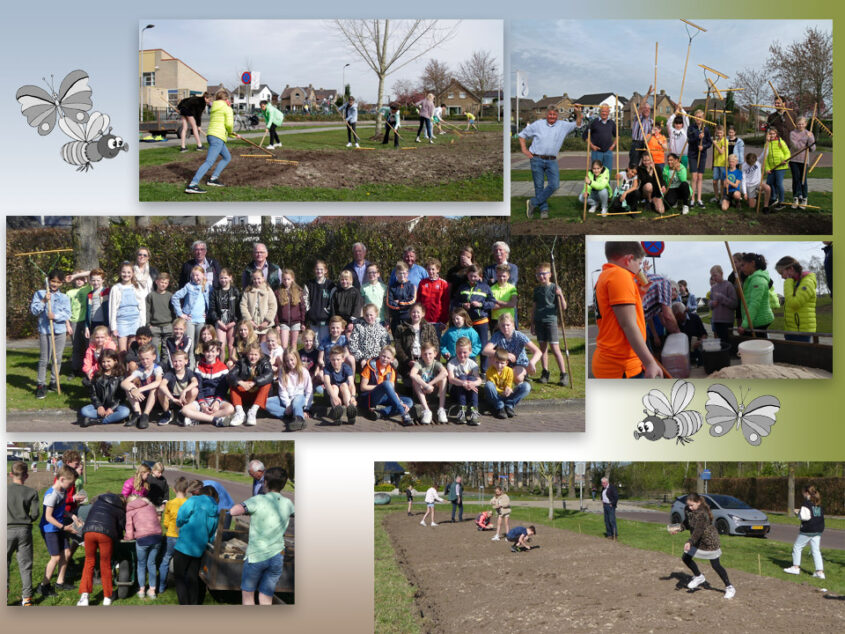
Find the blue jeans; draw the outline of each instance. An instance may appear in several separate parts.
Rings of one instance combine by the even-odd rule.
[[[478,408],[478,392],[468,390],[461,386],[452,385],[450,388],[450,394],[452,398],[456,400],[459,406],[464,407],[468,405],[475,408]]]
[[[522,399],[530,392],[531,388],[530,384],[524,381],[513,386],[513,393],[509,396],[499,395],[495,385],[492,381],[486,381],[484,388],[484,395],[489,404],[496,410],[500,410],[507,406],[515,408]]]
[[[616,521],[615,510],[611,504],[603,503],[604,517],[606,530],[605,537],[614,537],[618,535]]]
[[[268,398],[265,409],[273,417],[280,419],[286,416],[286,407],[282,405],[280,398],[277,396]],[[305,398],[302,394],[294,397],[289,406],[291,410],[290,416],[296,417],[297,416],[304,418]]]
[[[153,589],[157,587],[157,575],[156,560],[161,547],[161,539],[152,544],[147,546],[141,546],[136,541],[137,571],[137,581],[140,588],[144,588],[147,574],[149,575],[149,587]]]
[[[124,405],[118,405],[112,414],[108,415],[101,419],[96,409],[91,403],[83,407],[80,414],[86,418],[97,419],[103,424],[117,423],[129,417],[130,411],[128,407]]]
[[[771,200],[782,203],[784,199],[784,189],[783,184],[785,170],[779,169],[771,172],[767,175],[766,183],[772,188]]]
[[[197,185],[203,177],[214,164],[218,157],[222,157],[220,161],[212,174],[212,179],[216,179],[231,160],[231,155],[223,140],[214,136],[207,136],[209,146],[205,162],[201,165],[192,179],[190,185]]]
[[[792,181],[792,188],[793,198],[807,198],[807,181],[804,172],[804,162],[789,161],[789,166],[791,171]]]
[[[242,575],[241,590],[245,592],[253,592],[257,589],[260,594],[267,596],[274,596],[276,585],[283,572],[283,554],[279,553],[261,562],[252,563],[247,560],[244,562]]]
[[[534,184],[535,195],[530,201],[532,206],[537,208],[541,211],[548,211],[548,200],[560,186],[559,166],[556,160],[542,159],[535,156],[530,161],[531,170]],[[548,185],[544,186],[547,179]]]
[[[379,405],[386,405],[384,412],[387,416],[406,413],[403,404],[410,407],[414,404],[411,398],[397,395],[393,382],[387,381],[383,381],[372,390],[361,394],[361,402],[366,409],[373,409]]]
[[[820,548],[820,535],[810,536],[799,533],[793,546],[792,555],[793,565],[800,566],[802,553],[803,548],[809,543],[814,562],[815,570],[818,571],[823,570],[823,563]]]
[[[611,170],[613,169],[613,154],[614,154],[612,150],[605,151],[591,151],[591,163],[594,161],[599,160],[602,162],[603,166]]]
[[[160,594],[164,592],[166,588],[167,579],[169,571],[169,565],[172,558],[176,543],[178,537],[167,537],[165,549],[159,569],[158,592]]]
[[[489,322],[485,323],[479,324],[474,324],[473,328],[479,336],[480,343],[482,350],[488,343],[490,336],[490,331]],[[484,375],[487,369],[490,358],[482,354],[479,363],[481,374]]]

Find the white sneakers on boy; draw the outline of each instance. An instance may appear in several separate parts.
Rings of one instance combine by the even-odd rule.
[[[682,215],[687,215],[689,212],[689,206],[687,205],[683,205],[682,210]]]
[[[352,147],[352,143],[350,142],[349,141],[346,145],[346,147]]]
[[[239,426],[244,423],[245,415],[243,408],[239,406],[236,409],[235,413],[232,418],[230,422],[230,426]]]
[[[734,587],[735,586],[730,585],[728,586],[727,586],[725,590],[724,599],[731,599],[735,597],[736,591]]]
[[[421,419],[421,423],[426,425],[431,424],[432,420],[432,413],[430,409],[426,409],[422,414]]]
[[[423,519],[420,523],[420,525],[425,526],[426,526],[426,524],[424,520]]]
[[[793,566],[786,568],[782,569],[785,573],[795,575],[799,575],[801,570],[799,566],[797,566],[793,565]]]
[[[812,576],[816,578],[824,580],[826,577],[825,578],[825,573],[822,571],[815,571]]]
[[[500,541],[500,537],[497,533],[491,540],[492,541]]]
[[[448,417],[445,408],[438,408],[437,413],[438,424],[444,424],[448,423]]]
[[[80,607],[88,606],[89,604],[89,594],[87,593],[82,593],[76,605]]]
[[[431,522],[430,526],[433,527],[435,527],[439,525],[433,522]]]
[[[701,574],[696,576],[688,583],[687,588],[692,589],[696,588],[705,582],[705,575]]]

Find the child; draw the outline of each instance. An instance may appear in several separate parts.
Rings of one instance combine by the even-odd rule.
[[[277,292],[277,321],[280,334],[280,342],[283,349],[290,347],[296,348],[299,334],[303,327],[306,314],[302,290],[296,283],[294,271],[290,269],[284,269],[281,278],[281,285]]]
[[[500,348],[507,353],[509,367],[513,368],[513,378],[516,385],[525,382],[527,375],[536,373],[536,363],[541,360],[542,352],[525,334],[516,329],[514,316],[506,313],[499,321],[497,331],[493,333],[491,339],[481,352],[492,359]],[[531,358],[529,359],[526,351],[531,352]]]
[[[126,351],[138,328],[146,322],[146,289],[135,279],[133,265],[127,261],[121,264],[119,274],[120,282],[112,287],[109,292],[108,312],[110,330],[118,342],[118,349],[121,353]]]
[[[499,318],[507,314],[514,318],[518,300],[517,287],[509,282],[510,276],[510,265],[507,263],[502,263],[495,266],[496,278],[496,282],[490,287],[491,293],[495,300],[495,307],[491,312],[490,331],[496,333]]]
[[[173,357],[176,351],[182,351],[186,353],[188,358],[189,366],[194,367],[194,356],[193,339],[186,334],[187,330],[187,324],[185,320],[181,318],[176,318],[172,324],[172,334],[164,340],[162,364],[164,369],[169,369],[173,368]]]
[[[474,114],[466,110],[465,115],[467,119],[467,123],[466,130],[475,129],[473,130],[478,131],[478,127],[476,122],[476,118]]]
[[[434,326],[439,336],[446,327],[449,319],[450,301],[450,288],[447,281],[439,277],[441,266],[440,261],[434,258],[429,258],[425,264],[428,277],[421,280],[417,291],[417,300],[425,309],[425,320]]]
[[[358,107],[354,97],[349,96],[348,101],[342,105],[339,109],[346,123],[347,129],[347,135],[348,141],[345,147],[352,147],[353,143],[356,148],[360,147],[358,141],[359,138],[356,131],[358,116]]]
[[[71,315],[70,299],[60,291],[64,276],[60,270],[54,270],[49,273],[47,281],[48,289],[35,291],[30,306],[30,312],[38,317],[39,346],[40,352],[37,374],[37,382],[35,394],[37,399],[45,399],[47,390],[45,383],[48,362],[51,367],[50,391],[55,391],[66,340],[67,323]],[[56,362],[52,362],[54,353]],[[55,341],[55,350],[52,348]]]
[[[509,496],[505,493],[501,487],[495,487],[494,496],[491,500],[491,505],[496,512],[497,520],[496,533],[491,541],[499,541],[500,539],[502,521],[504,520],[505,526],[505,536],[510,532],[509,523],[509,517],[511,513],[511,508]]]
[[[329,351],[330,364],[325,369],[323,379],[325,392],[329,398],[331,406],[329,417],[338,426],[345,409],[348,424],[354,424],[357,414],[355,394],[355,372],[353,368],[343,362],[347,354],[344,348],[336,346]]]
[[[436,126],[438,131],[438,136],[443,134],[442,124],[442,120],[444,117],[444,111],[447,112],[446,105],[442,103],[434,109],[432,121],[434,126]]]
[[[71,275],[65,277],[65,283],[73,283],[74,287],[67,292],[71,307],[71,314],[70,318],[73,338],[72,347],[71,368],[73,374],[79,374],[82,370],[83,355],[88,344],[85,328],[87,321],[87,297],[92,288],[87,282],[87,278],[90,272],[78,270]]]
[[[693,590],[705,582],[705,578],[695,562],[694,557],[710,560],[711,566],[725,584],[725,599],[732,599],[736,594],[735,588],[731,585],[727,572],[719,561],[721,554],[719,536],[713,522],[712,513],[705,499],[697,493],[690,493],[687,498],[687,511],[686,516],[691,535],[689,540],[684,544],[684,553],[681,559],[692,572],[694,576],[686,587]],[[677,531],[683,530],[683,525]]]
[[[230,370],[219,358],[221,347],[220,342],[211,341],[203,344],[202,352],[203,360],[197,363],[196,372],[199,378],[199,390],[197,400],[189,403],[182,409],[185,427],[192,425],[194,420],[213,423],[216,427],[225,427],[235,410],[232,404],[225,400],[228,390],[227,376]]]
[[[206,323],[210,304],[211,283],[207,283],[203,267],[197,265],[191,270],[190,281],[180,289],[176,291],[171,298],[171,306],[174,312],[190,326],[189,334],[195,341],[199,341],[199,332]]]
[[[491,513],[488,511],[484,511],[478,515],[476,519],[477,530],[482,531],[493,530],[491,523]]]
[[[486,283],[482,281],[481,269],[476,265],[471,265],[467,270],[467,282],[452,293],[451,301],[453,309],[459,307],[467,311],[471,324],[478,335],[479,342],[482,349],[487,344],[490,334],[489,323],[490,311],[496,306],[496,301]],[[481,357],[481,370],[486,372],[487,362],[486,357]]]
[[[661,190],[663,194],[665,206],[670,209],[680,201],[682,207],[681,212],[685,215],[689,213],[689,206],[691,202],[691,192],[689,184],[687,181],[687,170],[679,159],[678,155],[672,152],[668,156],[668,161],[663,170],[663,183],[665,183]]]
[[[318,394],[322,394],[322,370],[319,365],[319,361],[320,351],[317,345],[317,335],[315,331],[308,329],[303,334],[303,347],[299,350],[300,361],[302,365],[308,372],[311,378],[313,385],[319,386],[316,390]]]
[[[652,127],[652,132],[646,136],[647,147],[651,154],[654,165],[659,172],[662,172],[665,165],[665,155],[668,146],[667,139],[662,133],[662,126],[659,121],[655,121]]]
[[[438,496],[437,489],[433,486],[428,489],[427,490],[425,495],[426,511],[420,523],[422,526],[426,526],[425,521],[430,513],[431,517],[430,526],[434,527],[439,525],[434,522],[435,504],[436,502],[445,503],[445,500]]]
[[[245,355],[248,346],[259,341],[258,335],[255,332],[251,320],[242,320],[237,324],[234,343],[234,355],[228,360],[227,364],[230,368],[233,367],[235,361]]]
[[[539,284],[534,288],[532,311],[533,316],[532,325],[532,333],[536,335],[542,355],[542,372],[539,382],[547,384],[549,377],[548,351],[550,347],[558,366],[560,374],[558,385],[566,386],[566,375],[564,361],[560,350],[559,337],[557,326],[559,311],[561,307],[566,311],[566,302],[560,289],[551,280],[551,268],[549,263],[541,263],[536,270],[536,274]]]
[[[757,197],[760,192],[763,196],[763,211],[768,212],[771,189],[767,184],[761,184],[762,176],[760,167],[757,163],[757,155],[750,151],[745,157],[745,161],[742,167],[742,193],[744,200],[748,203],[750,208],[757,208]]]
[[[517,552],[521,550],[526,550],[530,549],[527,543],[536,532],[536,528],[532,525],[527,527],[517,526],[506,533],[506,540],[512,544],[511,549],[512,552]]]
[[[460,424],[466,423],[477,427],[480,423],[480,418],[478,410],[478,389],[483,383],[479,375],[479,366],[470,357],[472,344],[465,336],[457,340],[455,347],[455,356],[450,359],[447,364],[448,380],[452,397],[457,400],[460,410],[456,422]],[[467,419],[467,411],[469,401],[469,416]]]
[[[152,343],[152,332],[150,328],[146,326],[140,326],[136,332],[134,340],[130,343],[127,350],[123,356],[124,363],[127,373],[131,373],[138,369],[139,365],[139,348]],[[158,362],[158,350],[154,348],[156,362]]]
[[[259,344],[261,353],[267,356],[274,374],[278,372],[281,366],[284,349],[280,344],[280,336],[278,332],[275,328],[271,328],[267,334],[266,339],[263,343]],[[239,356],[239,359],[244,357],[245,354]],[[230,368],[235,367],[233,363]],[[244,353],[248,347],[244,349]]]
[[[109,335],[108,328],[104,325],[98,325],[93,329],[89,344],[83,357],[82,369],[84,376],[83,385],[90,385],[90,383],[99,369],[99,362],[101,354],[106,350],[110,350],[115,351],[117,347],[115,343]]]
[[[156,508],[157,512],[161,513],[164,509],[164,505],[169,496],[169,485],[166,479],[163,475],[165,470],[164,465],[160,462],[156,462],[151,468],[151,472],[147,480],[149,487],[148,498]]]
[[[808,166],[814,163],[812,152],[815,148],[815,139],[813,133],[806,130],[807,121],[805,117],[800,117],[796,119],[796,128],[789,133],[788,143],[793,157],[788,163],[791,171],[793,200],[792,208],[797,209],[799,205],[806,205],[808,192],[807,181]]]
[[[728,125],[728,156],[734,153],[737,157],[738,163],[740,166],[744,161],[745,154],[744,141],[740,138],[736,136],[736,131],[734,125]]]
[[[326,367],[326,358],[329,352],[333,347],[338,346],[344,348],[347,352],[347,356],[345,360],[351,367],[355,367],[354,357],[348,351],[348,341],[344,331],[346,328],[346,323],[341,316],[334,315],[329,321],[329,336],[320,343],[320,351],[318,359],[318,366],[322,369]]]
[[[585,186],[579,196],[579,202],[583,203],[586,197],[588,200],[588,209],[589,213],[595,213],[598,205],[601,204],[601,215],[606,215],[608,211],[609,193],[611,192],[610,181],[610,172],[608,168],[605,168],[601,160],[594,160],[591,165],[591,169],[584,178]]]
[[[360,290],[366,309],[366,304],[372,304],[377,307],[378,313],[377,319],[383,326],[386,322],[385,317],[385,310],[387,289],[387,285],[381,281],[379,267],[375,264],[370,264],[366,270],[366,279]]]
[[[21,578],[22,607],[32,606],[32,575],[33,557],[32,524],[39,519],[40,510],[37,491],[24,485],[28,477],[27,463],[18,461],[11,466],[11,481],[7,485],[7,564],[11,564],[11,557],[16,552],[19,573]],[[11,580],[7,574],[7,580]]]
[[[261,100],[259,105],[262,112],[266,128],[269,132],[269,137],[270,143],[266,148],[271,150],[283,146],[278,136],[277,129],[283,124],[284,114],[266,100]]]
[[[188,366],[188,354],[182,350],[176,350],[171,357],[172,367],[164,374],[163,379],[158,391],[158,401],[163,413],[157,424],[161,426],[167,425],[174,419],[171,410],[171,405],[177,412],[177,421],[179,421],[179,415],[184,407],[196,400],[199,392],[199,378]]]
[[[368,304],[363,308],[364,321],[355,324],[351,333],[348,338],[348,349],[361,369],[365,366],[369,359],[376,357],[382,348],[390,343],[390,337],[384,326],[378,321],[379,311],[376,305]]]
[[[79,591],[80,597],[76,606],[88,606],[90,594],[93,588],[94,572],[99,551],[100,574],[103,590],[102,606],[111,605],[113,592],[112,559],[116,544],[123,540],[126,514],[124,496],[106,492],[98,496],[91,507],[83,527],[85,558]]]
[[[391,330],[395,332],[395,330],[402,321],[407,320],[409,309],[416,301],[416,288],[413,283],[408,281],[408,274],[409,270],[407,264],[403,261],[399,261],[396,265],[394,271],[395,283],[391,284],[388,289],[387,306],[390,319],[390,324]]]
[[[233,133],[234,118],[233,111],[229,103],[229,92],[222,89],[216,92],[211,108],[206,136],[207,136],[208,151],[206,159],[194,175],[184,193],[193,194],[203,194],[207,191],[200,188],[199,183],[203,177],[214,164],[218,157],[223,157],[206,183],[210,186],[221,187],[225,186],[219,181],[219,176],[232,158],[226,144],[227,139],[231,136],[241,139],[241,135]]]
[[[662,178],[662,173],[657,171],[650,155],[644,154],[641,159],[641,163],[637,169],[638,195],[638,199],[643,205],[643,210],[648,210],[652,209],[659,214],[664,213],[663,200],[661,193],[664,184]]]
[[[361,373],[360,390],[361,396],[358,402],[377,419],[381,417],[387,418],[395,414],[400,414],[402,426],[411,426],[413,422],[409,413],[413,402],[410,398],[403,396],[398,396],[395,390],[396,374],[393,364],[396,353],[393,346],[387,345],[382,348],[378,357],[369,360]],[[381,412],[376,409],[379,405],[384,406]]]
[[[438,347],[440,343],[435,327],[423,319],[425,308],[418,302],[411,307],[407,321],[403,321],[394,331],[394,343],[396,350],[397,365],[395,366],[405,385],[408,385],[410,381],[408,376],[414,366],[414,362],[420,358],[422,345],[429,344]]]
[[[678,103],[673,114],[669,117],[668,124],[667,152],[675,154],[680,157],[681,164],[687,169],[689,165],[686,150],[688,143],[688,134],[689,118],[683,109],[680,103]]]
[[[775,210],[782,208],[785,194],[783,183],[784,177],[788,168],[788,160],[790,153],[787,143],[780,137],[776,128],[772,126],[767,129],[764,164],[767,175],[766,182],[771,190],[771,195],[774,202],[773,206]]]
[[[116,351],[112,348],[103,350],[99,359],[99,366],[90,384],[90,403],[82,408],[80,412],[82,418],[79,425],[83,428],[96,423],[107,424],[120,422],[130,416],[130,409],[121,403],[122,392],[121,385],[123,374],[123,367]],[[95,331],[95,337],[98,333],[99,327]]]
[[[67,566],[67,561],[65,556],[66,532],[77,533],[73,524],[64,525],[65,499],[67,490],[75,481],[77,477],[77,472],[65,464],[57,470],[55,483],[45,492],[43,500],[43,511],[39,526],[43,538],[50,557],[46,565],[44,576],[38,587],[39,593],[45,597],[57,595],[50,582],[53,572],[58,568],[56,587],[60,589],[72,589],[73,586],[64,582]]]
[[[715,129],[715,138],[713,141],[713,167],[712,172],[714,196],[711,202],[716,203],[720,203],[725,193],[722,188],[726,179],[727,151],[727,140],[725,137],[725,131],[723,125],[717,125]]]
[[[702,199],[703,174],[706,168],[707,158],[707,150],[712,146],[712,142],[709,127],[698,128],[704,115],[703,110],[697,109],[689,124],[687,131],[689,166],[689,172],[692,176],[692,202],[701,208],[705,206]]]
[[[278,376],[278,396],[268,400],[266,408],[271,415],[277,418],[287,420],[287,431],[299,431],[305,428],[307,424],[305,417],[310,410],[313,398],[313,386],[309,372],[302,367],[299,354],[293,349],[289,349],[284,352],[282,368]]]
[[[164,552],[159,569],[157,594],[162,594],[166,588],[170,562],[173,556],[179,532],[176,522],[178,511],[187,500],[188,488],[191,483],[186,477],[179,477],[174,484],[175,497],[166,503],[162,519],[165,539]]]
[[[821,536],[824,531],[824,515],[821,503],[821,497],[816,486],[804,486],[802,492],[804,500],[800,509],[794,509],[795,514],[800,518],[801,522],[800,530],[792,549],[792,566],[783,570],[787,573],[797,575],[801,572],[800,564],[803,548],[809,543],[814,562],[815,570],[812,577],[824,580],[825,576],[823,562],[820,549]]]
[[[265,408],[272,384],[274,373],[269,358],[262,354],[260,347],[257,343],[253,343],[247,349],[246,355],[238,360],[232,368],[228,378],[230,389],[230,397],[236,413],[230,422],[230,426],[238,426],[245,422],[248,427],[256,425],[256,417],[260,408]],[[244,404],[248,407],[247,413],[244,412]]]
[[[90,339],[91,333],[96,326],[108,324],[108,309],[109,287],[104,287],[105,273],[101,268],[95,268],[90,271],[89,276],[89,282],[91,289],[87,296],[86,323],[85,336]]]
[[[639,200],[639,185],[637,171],[637,167],[635,163],[630,163],[624,172],[621,171],[616,174],[617,186],[610,204],[611,211],[636,211]]]
[[[420,143],[420,134],[424,134],[431,144],[434,138],[431,119],[435,110],[434,95],[429,92],[422,101],[415,103],[420,120],[415,142]]]
[[[276,297],[273,291],[265,282],[264,275],[260,270],[255,270],[251,277],[251,285],[244,290],[240,303],[241,317],[249,322],[261,341],[263,341],[267,332],[272,325],[276,317],[278,307]]]
[[[157,354],[164,358],[165,354],[162,344],[165,338],[172,333],[172,321],[176,317],[171,304],[173,294],[168,290],[170,283],[170,274],[162,271],[155,280],[153,292],[149,293],[145,298],[146,326],[150,328],[152,335],[152,342]]]
[[[254,605],[255,590],[259,591],[259,604],[268,606],[274,602],[276,585],[282,573],[285,553],[285,537],[290,519],[294,514],[294,505],[289,499],[281,495],[288,478],[286,471],[280,467],[270,467],[264,474],[266,493],[254,496],[231,508],[231,516],[250,515],[249,538],[245,558],[241,585],[243,605]]]
[[[137,582],[140,588],[136,595],[140,599],[149,598],[156,599],[157,575],[156,559],[161,548],[162,531],[156,508],[148,498],[134,495],[127,497],[125,531],[125,539],[130,540],[134,539],[137,562]],[[149,590],[145,592],[147,577],[149,577]]]
[[[451,325],[446,331],[441,338],[441,346],[440,351],[443,358],[447,361],[455,355],[455,346],[458,339],[463,338],[469,339],[472,347],[471,354],[473,358],[478,356],[481,352],[482,348],[478,334],[469,324],[470,319],[467,311],[462,308],[453,309],[450,321]]]
[[[120,385],[126,394],[133,413],[128,419],[124,426],[136,426],[140,429],[146,429],[149,425],[149,416],[156,402],[156,391],[162,382],[163,370],[155,361],[155,350],[151,344],[146,344],[139,349],[140,367],[124,379]]]
[[[728,158],[728,167],[723,185],[724,198],[721,201],[721,207],[722,211],[727,211],[728,207],[732,205],[738,207],[740,206],[742,198],[742,182],[742,170],[738,168],[738,158],[735,154],[731,154]]]
[[[495,364],[489,367],[486,373],[485,394],[486,399],[493,409],[495,417],[501,419],[515,417],[515,408],[518,404],[530,391],[530,385],[525,381],[515,385],[513,371],[508,365],[509,355],[506,350],[500,348],[495,350]]]
[[[125,497],[132,495],[144,497],[148,495],[150,486],[147,481],[151,473],[151,469],[147,464],[142,464],[137,467],[136,472],[132,477],[126,479],[121,490],[121,494]]]
[[[237,323],[240,319],[240,306],[241,294],[239,290],[232,285],[232,275],[228,269],[222,267],[219,277],[220,287],[212,289],[210,295],[209,322],[215,326],[216,332],[216,339],[221,342],[227,351],[227,359],[232,360],[234,353],[234,346]]]
[[[363,299],[358,289],[353,286],[353,272],[345,268],[339,275],[338,286],[332,296],[331,301],[331,312],[333,316],[341,316],[347,325],[347,334],[349,334],[355,322],[360,319],[363,306]]]
[[[413,392],[419,403],[417,407],[421,409],[417,416],[422,424],[430,424],[432,420],[432,413],[426,397],[437,390],[438,402],[437,418],[440,425],[448,422],[445,406],[446,391],[448,379],[448,373],[446,369],[437,359],[437,346],[431,342],[421,343],[421,351],[419,359],[415,360],[409,375],[408,380]]]
[[[216,338],[216,328],[210,324],[206,324],[201,327],[197,336],[196,345],[194,353],[196,359],[200,359],[202,356],[202,347],[204,343],[212,341],[218,341]],[[222,362],[222,343],[221,346],[221,352],[220,359]]]
[[[207,543],[212,540],[216,532],[218,523],[218,495],[213,486],[202,486],[194,496],[186,500],[177,511],[176,522],[178,534],[173,550],[173,564],[177,595],[180,605],[199,605],[199,573],[202,556],[205,552]]]
[[[389,112],[385,113],[385,132],[382,144],[387,145],[389,141],[391,131],[394,131],[394,147],[399,148],[399,135],[398,131],[401,126],[399,107],[398,103],[391,103],[389,106]]]
[[[327,277],[328,269],[327,264],[322,260],[317,260],[314,268],[315,278],[311,280],[305,285],[303,297],[306,309],[306,322],[309,328],[316,332],[315,340],[320,343],[328,334],[328,321],[331,315],[331,299],[335,289],[335,283]]]

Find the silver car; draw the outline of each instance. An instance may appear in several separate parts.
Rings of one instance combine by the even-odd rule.
[[[732,496],[708,493],[703,495],[711,510],[717,531],[722,534],[765,537],[772,528],[765,513],[751,507],[744,502]],[[674,499],[671,509],[671,522],[677,524],[683,524],[685,528],[689,528],[686,518],[686,506],[687,494]]]

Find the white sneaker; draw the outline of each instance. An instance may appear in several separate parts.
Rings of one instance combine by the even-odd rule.
[[[257,423],[257,411],[255,408],[251,408],[247,414],[245,424],[247,426],[255,426]]]
[[[812,576],[816,578],[824,580],[826,577],[825,578],[825,573],[822,571],[815,571]]]
[[[492,541],[500,541],[500,537],[497,533],[491,540]]]
[[[438,408],[437,415],[438,423],[443,424],[448,423],[448,419],[447,414],[445,408]]]
[[[796,198],[794,198],[791,206],[793,210],[794,209],[797,209],[800,203],[800,199]]]
[[[432,414],[431,410],[425,410],[422,415],[421,419],[421,423],[424,424],[431,424],[432,420]]]
[[[705,582],[705,575],[701,574],[696,576],[688,583],[687,588],[692,589],[696,588]]]
[[[89,597],[88,593],[82,593],[76,605],[79,607],[89,606]]]
[[[728,586],[727,586],[725,590],[724,599],[731,599],[735,597],[736,591],[734,587],[735,586],[730,585]]]
[[[430,138],[429,141],[430,144],[433,144],[433,139]]]
[[[439,525],[433,522],[431,522],[430,526],[433,527],[435,527]]]
[[[682,213],[683,215],[687,215],[689,212],[689,208],[687,205],[683,205],[682,209]]]
[[[266,145],[266,149],[271,150],[276,148],[275,144],[271,144],[267,146]]]
[[[112,603],[112,599],[108,597],[104,597],[102,603],[103,606],[110,606]]]
[[[420,139],[418,136],[415,140],[416,143],[420,143]]]
[[[589,213],[595,213],[597,208],[597,206],[595,205],[589,205],[588,210]]]
[[[230,422],[230,426],[239,426],[243,424],[245,418],[245,414],[242,408],[237,409]]]
[[[783,571],[788,574],[797,575],[799,575],[801,571],[799,566],[795,566],[794,565],[788,568],[784,568]]]
[[[346,145],[346,147],[352,147],[352,143],[350,142],[349,141]]]
[[[420,523],[420,525],[425,526],[426,526],[426,524],[424,520],[423,519]]]
[[[354,145],[355,148],[359,148],[360,147],[359,143],[356,142]]]
[[[606,217],[608,213],[607,209],[602,209],[601,212],[601,216]]]
[[[183,415],[184,426],[191,426],[194,424],[193,420],[186,415]]]

